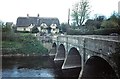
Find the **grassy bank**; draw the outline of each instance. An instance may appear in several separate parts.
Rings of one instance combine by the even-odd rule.
[[[39,42],[35,37],[30,34],[26,33],[27,34],[23,33],[17,33],[11,36],[12,35],[10,35],[6,37],[6,35],[3,35],[3,37],[7,39],[4,40],[3,38],[2,43],[2,54],[4,55],[8,55],[13,54],[11,55],[15,54],[13,55],[19,54],[26,55],[30,54],[28,55],[34,55],[32,54],[37,55],[43,55],[48,54],[48,50],[44,47],[43,46],[41,42],[40,44],[40,40]],[[12,37],[14,38],[11,38]],[[11,39],[13,40],[10,40]]]

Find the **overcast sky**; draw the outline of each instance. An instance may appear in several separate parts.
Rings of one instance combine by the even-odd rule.
[[[60,21],[61,22],[67,22],[68,12],[69,7],[71,10],[72,8],[72,7],[75,3],[76,2],[81,0],[0,0],[0,20],[5,21],[7,21],[16,23],[16,21],[17,17],[21,16],[25,17],[28,13],[30,17],[31,16],[37,16],[38,12],[40,16],[41,17],[57,17]],[[94,14],[101,14],[106,16],[110,16],[113,12],[114,11],[118,12],[118,1],[120,1],[120,0],[89,0],[91,8],[91,16],[92,18]]]

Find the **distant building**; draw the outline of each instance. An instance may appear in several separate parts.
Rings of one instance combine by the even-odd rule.
[[[59,19],[57,18],[41,17],[39,17],[39,13],[37,17],[30,17],[27,13],[27,17],[18,17],[17,20],[16,24],[17,30],[18,31],[29,31],[30,32],[31,31],[33,27],[37,27],[40,32],[45,33],[50,33],[54,34],[59,32],[59,28],[58,27],[60,26]]]
[[[118,3],[118,12],[120,15],[120,0]]]
[[[6,22],[6,25],[9,26],[13,26],[14,25],[13,22]]]
[[[6,24],[4,25],[11,27],[12,29],[15,25],[14,26],[13,22],[6,22]]]

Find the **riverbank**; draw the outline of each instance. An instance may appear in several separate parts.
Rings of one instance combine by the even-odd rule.
[[[41,42],[37,40],[37,38],[30,34],[16,33],[14,37],[13,39],[12,37],[12,41],[10,37],[5,37],[4,35],[4,39],[2,41],[2,56],[36,56],[38,55],[41,56],[39,55],[43,56],[48,54],[48,49],[44,47],[42,43]]]
[[[36,54],[7,54],[5,55],[0,55],[0,57],[25,57],[38,56],[50,56],[47,54],[40,55]]]

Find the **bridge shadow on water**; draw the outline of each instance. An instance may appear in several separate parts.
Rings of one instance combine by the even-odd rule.
[[[64,75],[65,79],[69,79],[67,78],[72,79],[78,79],[80,72],[81,68],[80,67],[78,68],[74,68],[66,69],[62,70],[62,71]]]
[[[58,79],[78,79],[80,72],[81,68],[80,67],[74,68],[65,69],[61,69],[64,61],[62,60],[58,60],[60,61],[53,61],[55,62],[56,70],[58,70],[57,73],[59,76],[55,78]]]

